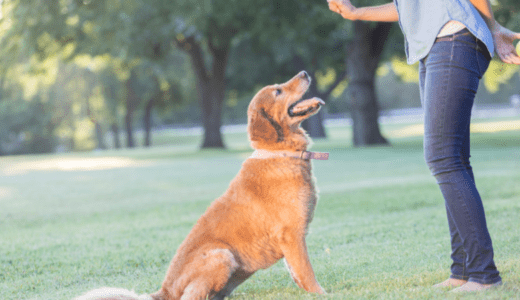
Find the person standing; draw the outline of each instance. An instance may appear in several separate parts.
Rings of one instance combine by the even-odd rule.
[[[452,261],[450,277],[434,287],[456,287],[456,292],[483,290],[503,283],[494,262],[494,253],[491,238],[488,231],[482,201],[478,192],[470,162],[470,127],[471,111],[479,83],[494,53],[505,63],[520,64],[520,58],[513,45],[514,39],[520,39],[520,35],[505,28],[495,21],[489,0],[444,0],[440,1],[398,0],[383,5],[356,8],[349,0],[328,0],[329,9],[339,14],[345,19],[384,22],[398,22],[405,37],[405,50],[408,64],[419,62],[419,81],[421,102],[425,112],[424,127],[424,156],[430,170],[435,177],[444,198],[451,238]]]

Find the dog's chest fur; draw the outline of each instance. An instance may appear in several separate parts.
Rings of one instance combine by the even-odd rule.
[[[310,162],[295,158],[274,158],[270,159],[249,159],[245,161],[237,177],[232,181],[228,190],[221,200],[241,209],[235,212],[243,215],[240,221],[241,225],[234,228],[244,228],[243,232],[234,232],[240,237],[235,239],[233,243],[239,247],[246,247],[249,251],[238,251],[242,253],[250,253],[249,257],[242,257],[251,264],[251,269],[267,268],[283,256],[277,246],[278,240],[283,239],[284,232],[287,228],[296,229],[304,236],[307,232],[307,228],[313,217],[315,207],[317,202],[317,198],[312,175]],[[237,242],[238,239],[245,243]]]
[[[238,189],[245,194],[245,202],[252,201],[252,204],[261,207],[271,214],[281,214],[286,213],[299,218],[304,217],[302,220],[306,227],[311,220],[317,201],[314,179],[312,175],[310,162],[296,158],[286,158],[254,159],[249,159],[245,161],[239,175],[242,181]],[[284,216],[290,219],[295,219],[290,216]],[[280,220],[282,224],[284,220]]]

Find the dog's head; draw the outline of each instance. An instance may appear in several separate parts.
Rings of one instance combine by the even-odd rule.
[[[301,122],[319,111],[324,102],[320,98],[302,99],[302,97],[310,86],[311,80],[308,74],[304,70],[285,83],[272,85],[263,88],[255,95],[250,104],[248,110],[248,132],[252,147],[255,149],[278,150],[305,150],[309,142],[306,133],[300,127]]]

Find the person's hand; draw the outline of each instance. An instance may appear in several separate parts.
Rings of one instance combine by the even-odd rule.
[[[356,20],[356,7],[355,7],[351,4],[350,0],[327,0],[328,4],[330,10],[339,14],[344,18],[347,19],[352,20]]]
[[[493,31],[493,37],[495,45],[495,50],[498,55],[499,59],[505,63],[514,64],[520,65],[520,58],[513,44],[514,40],[520,39],[520,34],[512,31],[502,26],[497,22]]]

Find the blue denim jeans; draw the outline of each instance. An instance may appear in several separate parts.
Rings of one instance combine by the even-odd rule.
[[[482,201],[476,187],[470,161],[470,126],[471,112],[479,81],[489,65],[490,57],[485,46],[468,31],[464,30],[455,34],[436,41],[428,55],[419,63],[421,101],[425,112],[424,155],[430,171],[435,177],[444,197],[451,239],[452,255],[451,278],[463,279],[484,284],[496,283],[501,280],[493,258],[494,254],[491,240],[487,227]]]

